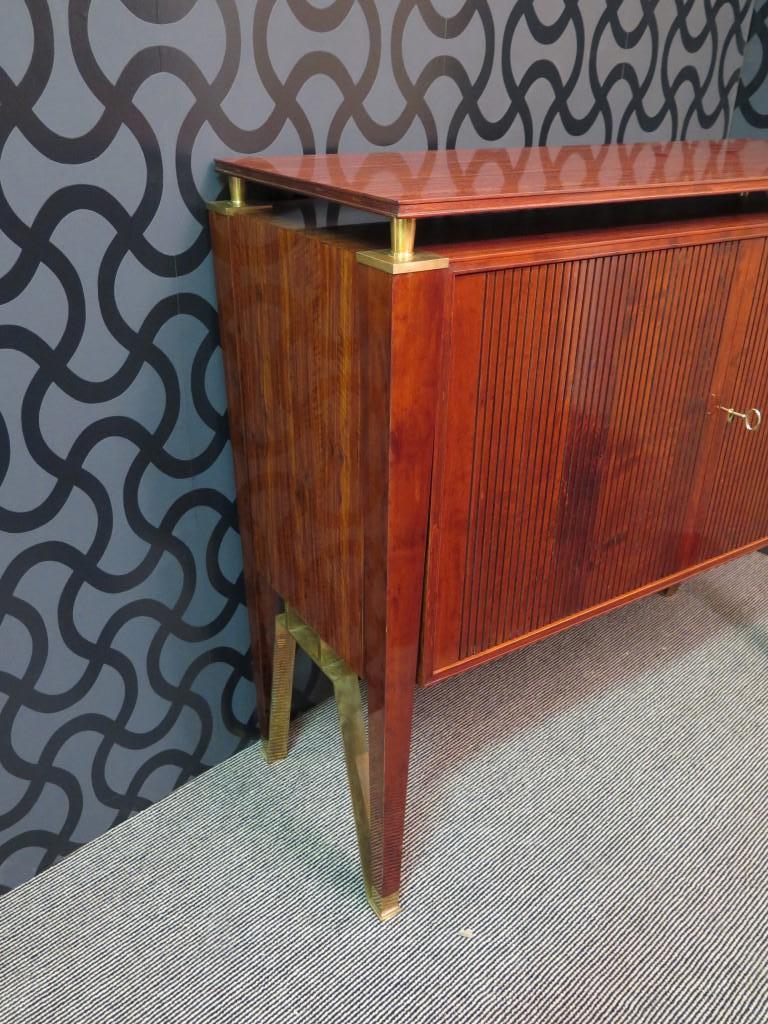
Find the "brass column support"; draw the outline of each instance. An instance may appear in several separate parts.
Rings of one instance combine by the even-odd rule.
[[[403,261],[412,260],[414,255],[416,224],[415,218],[405,218],[393,217],[390,222],[391,254],[394,260]]]
[[[360,859],[368,901],[381,921],[389,920],[399,912],[399,893],[382,898],[375,889],[372,878],[370,789],[368,744],[358,676],[350,666],[309,626],[286,603],[286,610],[276,618],[272,697],[268,737],[264,745],[266,759],[273,762],[287,754],[292,681],[296,645],[300,646],[332,683],[337,707],[349,789],[351,798]]]
[[[245,179],[234,175],[228,175],[228,186],[231,204],[235,207],[241,207],[246,205],[246,195],[247,191]]]
[[[229,199],[211,201],[206,204],[209,211],[229,215],[244,215],[251,214],[257,211],[272,209],[272,203],[249,203],[247,193],[247,180],[237,175],[227,175],[227,180]]]
[[[390,250],[370,250],[358,251],[356,255],[358,262],[393,275],[446,268],[449,263],[447,258],[431,252],[415,252],[416,219],[395,216],[390,219]]]

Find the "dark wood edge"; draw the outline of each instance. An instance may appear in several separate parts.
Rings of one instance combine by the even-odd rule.
[[[448,246],[433,245],[433,249],[449,258],[452,270],[457,273],[498,270],[514,267],[615,255],[629,251],[635,252],[648,251],[658,248],[676,248],[725,241],[765,237],[768,232],[768,214],[735,214],[726,217],[696,219],[686,223],[662,223],[649,226],[636,225],[629,228],[607,228],[592,232],[581,230],[556,235],[548,234],[535,238],[516,236],[492,240],[487,243],[474,243],[471,250],[463,253]]]
[[[424,576],[422,618],[417,684],[422,687],[429,684],[431,667],[434,663],[434,646],[437,623],[437,600],[440,560],[438,556],[440,533],[440,511],[443,501],[444,479],[444,460],[442,456],[448,432],[447,417],[439,412],[447,405],[453,344],[454,294],[456,275],[450,266],[446,283],[444,325],[438,367],[437,393],[438,397],[432,457],[432,479]]]
[[[511,200],[509,196],[486,197],[482,200],[475,200],[459,197],[452,199],[398,202],[398,216],[418,218],[445,215],[475,214],[543,208],[553,208],[649,200],[700,197],[756,192],[768,190],[768,179],[761,177],[753,179],[724,179],[718,182],[708,182],[706,187],[692,183],[677,183],[666,185],[640,186],[635,185],[609,190],[597,188],[582,190],[564,190],[553,192],[520,193]]]
[[[232,255],[232,232],[237,226],[235,219],[210,210],[209,221],[213,242],[213,261],[219,311],[219,329],[223,363],[227,387],[228,420],[235,475],[238,526],[243,552],[243,572],[247,611],[250,630],[252,672],[256,690],[256,707],[260,733],[264,738],[268,738],[272,673],[272,647],[274,639],[274,617],[278,609],[277,596],[267,581],[259,575],[256,566],[252,538],[253,522],[250,496],[251,484],[243,426],[246,421],[238,368],[240,362],[237,353],[241,345],[240,321],[234,276],[238,269]]]

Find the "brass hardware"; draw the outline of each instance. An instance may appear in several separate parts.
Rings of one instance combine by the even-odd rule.
[[[757,408],[752,408],[744,412],[738,412],[734,408],[718,405],[717,408],[727,413],[727,422],[730,423],[736,418],[741,419],[746,430],[750,432],[755,431],[760,427],[762,419],[761,411]]]
[[[272,208],[272,203],[248,203],[247,198],[247,180],[237,175],[227,175],[229,199],[211,201],[206,204],[209,211],[227,215],[246,215],[259,211]]]
[[[360,251],[356,254],[358,262],[393,275],[439,269],[444,269],[449,263],[447,258],[428,252],[414,253],[416,218],[405,218],[393,217],[390,222],[390,250],[370,250]]]
[[[370,829],[371,818],[368,745],[358,677],[352,668],[286,603],[285,612],[277,616],[275,631],[275,652],[271,711],[267,757],[272,760],[285,755],[290,709],[290,695],[295,647],[297,643],[332,683],[338,712],[349,789],[352,803],[359,853],[367,897],[374,911],[381,921],[389,920],[399,912],[399,892],[382,898],[373,886]],[[274,738],[276,753],[274,759],[268,755]]]
[[[390,920],[396,916],[400,911],[400,896],[399,892],[394,893],[384,898],[380,897],[374,888],[366,886],[366,890],[369,902],[380,921],[385,922]]]
[[[357,252],[356,257],[358,262],[389,274],[394,275],[448,268],[449,259],[430,252],[415,253],[410,260],[397,260],[390,250],[365,250]]]
[[[285,758],[288,751],[291,703],[296,643],[294,638],[285,626],[284,616],[278,616],[275,625],[273,668],[268,735],[263,741],[263,750],[265,758],[269,763]]]
[[[415,238],[416,222],[415,218],[405,218],[393,217],[390,223],[391,253],[395,260],[406,261],[413,259]]]
[[[257,204],[247,204],[240,206],[235,206],[228,200],[207,201],[206,205],[207,211],[229,216],[237,215],[242,216],[250,215],[265,211],[271,211],[273,207],[271,203],[259,205]]]
[[[246,181],[242,177],[232,175],[227,176],[230,199],[231,204],[236,207],[241,207],[246,205]]]

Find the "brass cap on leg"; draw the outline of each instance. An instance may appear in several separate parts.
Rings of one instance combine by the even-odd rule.
[[[401,909],[400,904],[400,893],[396,892],[382,898],[373,887],[366,886],[366,890],[369,902],[376,915],[381,922],[389,921],[399,914]]]

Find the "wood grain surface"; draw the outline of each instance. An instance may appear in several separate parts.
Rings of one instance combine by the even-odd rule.
[[[723,378],[717,393],[757,406],[766,389],[764,240],[734,240],[531,265],[455,276],[450,351],[444,358],[445,400],[442,404],[430,560],[426,672],[437,675],[520,638],[644,588],[767,535],[765,435],[726,425],[724,412],[713,420],[713,380]],[[695,545],[690,544],[692,510],[702,500],[706,508]],[[737,477],[756,499],[741,509]],[[716,431],[719,444],[705,445],[708,429]],[[739,296],[744,286],[751,295],[746,306]]]
[[[357,266],[353,249],[340,236],[321,236],[277,227],[268,216],[231,217],[211,214],[219,271],[218,276],[230,405],[230,423],[238,473],[238,501],[247,581],[262,578],[359,672],[363,675],[363,515],[360,470],[360,350],[354,316]],[[253,605],[257,584],[252,582],[248,600]]]

